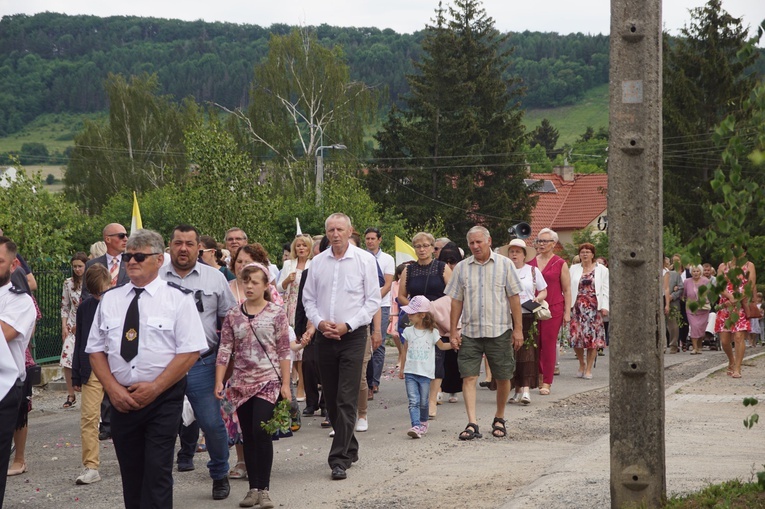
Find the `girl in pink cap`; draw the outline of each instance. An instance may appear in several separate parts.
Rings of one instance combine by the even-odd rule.
[[[435,378],[435,346],[444,351],[451,349],[451,345],[440,341],[440,335],[431,312],[431,302],[424,296],[420,295],[412,298],[402,309],[408,315],[411,325],[403,330],[406,348],[406,359],[404,367],[405,384],[409,403],[409,410],[412,427],[407,433],[411,438],[421,438],[428,430],[429,393],[431,380]]]

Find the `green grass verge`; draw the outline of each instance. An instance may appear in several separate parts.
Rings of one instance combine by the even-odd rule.
[[[733,480],[719,484],[711,485],[696,493],[680,497],[673,497],[663,506],[667,509],[698,509],[709,508],[752,509],[765,509],[765,492],[762,485],[755,482],[744,483],[738,480]]]
[[[527,110],[524,117],[524,122],[528,131],[532,131],[536,127],[541,124],[542,119],[547,118],[553,127],[557,128],[560,135],[557,147],[567,143],[573,143],[590,125],[596,131],[601,127],[608,127],[609,99],[609,85],[605,84],[588,90],[582,101],[574,105],[555,108]]]

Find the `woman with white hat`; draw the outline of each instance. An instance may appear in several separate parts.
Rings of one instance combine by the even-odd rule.
[[[530,403],[530,389],[537,388],[539,376],[539,363],[538,332],[530,337],[530,330],[535,320],[534,313],[523,306],[523,325],[524,345],[516,353],[514,377],[512,383],[515,389],[515,393],[507,403],[521,403],[525,405]],[[538,302],[545,299],[547,295],[547,284],[540,270],[526,263],[534,258],[536,254],[535,250],[520,239],[513,239],[507,247],[507,255],[513,262],[521,283],[522,291],[519,296],[522,306],[526,301]]]

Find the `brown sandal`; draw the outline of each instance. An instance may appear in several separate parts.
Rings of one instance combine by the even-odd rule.
[[[544,396],[549,395],[550,395],[550,384],[545,384],[543,383],[539,390],[539,394]]]
[[[73,406],[76,401],[76,396],[74,395],[67,395],[66,401],[62,406],[62,408],[69,408]]]

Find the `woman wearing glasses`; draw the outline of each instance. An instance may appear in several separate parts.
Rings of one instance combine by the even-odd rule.
[[[548,320],[538,322],[539,340],[539,369],[543,379],[539,391],[539,395],[549,395],[553,380],[557,351],[557,339],[563,322],[568,324],[571,319],[571,297],[569,268],[566,262],[554,253],[554,249],[558,241],[558,234],[547,227],[539,231],[536,242],[537,256],[529,262],[529,265],[539,268],[547,284],[547,300],[552,317]]]
[[[434,259],[435,238],[430,233],[420,232],[413,237],[412,242],[417,258],[416,263],[411,263],[404,269],[399,281],[398,304],[402,307],[409,304],[411,298],[418,295],[422,295],[432,302],[444,296],[444,291],[450,279],[452,272],[448,265],[441,261]],[[443,351],[436,348],[436,366],[435,377],[430,386],[430,401],[429,414],[432,419],[436,414],[437,397],[444,374]],[[399,377],[403,378],[404,365],[402,361]],[[406,357],[406,344],[404,343],[404,358]],[[399,324],[403,323],[401,316]]]

